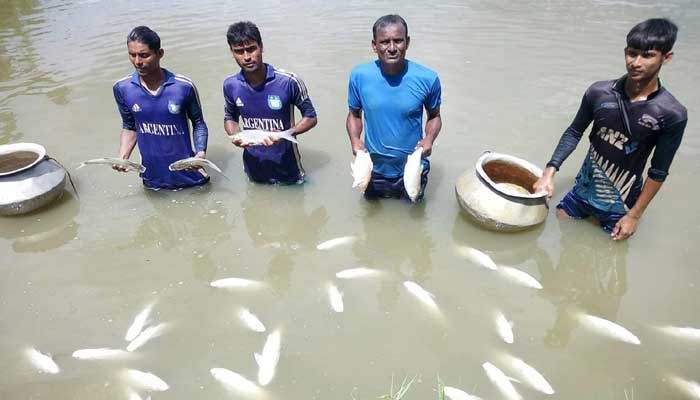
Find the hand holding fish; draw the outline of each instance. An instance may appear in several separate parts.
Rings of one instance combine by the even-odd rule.
[[[424,158],[430,156],[432,152],[433,140],[427,137],[425,137],[416,144],[415,149],[421,148],[423,149],[422,153],[421,158]]]
[[[290,141],[294,143],[299,143],[294,136],[295,133],[293,128],[283,131],[276,131],[270,132],[258,130],[243,130],[233,135],[229,136],[233,144],[239,147],[245,147],[257,145],[271,146],[277,143],[282,139]]]
[[[533,185],[533,189],[535,193],[542,192],[547,192],[547,200],[550,200],[553,194],[554,186],[554,176],[556,173],[556,168],[552,166],[545,168],[543,176],[538,179]]]
[[[127,166],[115,163],[111,165],[112,169],[116,170],[116,171],[125,173],[130,171],[132,169]],[[125,158],[124,158],[125,160],[127,159]]]

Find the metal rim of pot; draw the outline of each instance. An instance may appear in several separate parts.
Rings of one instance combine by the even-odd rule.
[[[477,175],[489,188],[507,198],[538,202],[545,200],[547,192],[538,192],[525,194],[502,190],[488,175],[483,169],[483,165],[491,161],[503,161],[524,169],[532,173],[537,177],[544,175],[542,170],[528,161],[511,155],[486,151],[477,160],[475,169]]]
[[[0,145],[0,157],[21,151],[31,152],[36,154],[36,158],[30,163],[13,170],[5,172],[0,172],[0,177],[12,175],[33,167],[46,157],[46,150],[44,146],[34,143],[14,143],[12,144]]]

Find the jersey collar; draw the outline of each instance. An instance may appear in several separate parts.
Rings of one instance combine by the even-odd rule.
[[[175,75],[163,67],[162,69],[165,74],[165,80],[162,85],[163,86],[167,86],[175,83]],[[137,71],[134,71],[131,78],[131,83],[135,84],[139,86],[142,86],[140,78]]]
[[[612,89],[624,96],[626,98],[628,97],[624,89],[624,87],[627,77],[627,73],[621,77],[613,82]],[[647,100],[651,100],[666,89],[662,86],[662,82],[660,78],[657,78],[658,87],[656,91],[652,92],[647,98]]]
[[[264,63],[264,64],[266,68],[266,76],[265,80],[266,82],[274,78],[275,76],[274,68],[271,64]],[[245,78],[243,70],[241,69],[239,73],[236,76],[237,79],[245,82]]]

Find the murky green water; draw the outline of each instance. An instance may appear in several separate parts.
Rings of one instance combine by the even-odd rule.
[[[38,142],[71,170],[81,198],[68,193],[52,208],[26,216],[0,219],[0,399],[126,399],[128,384],[122,376],[126,367],[155,373],[171,386],[152,398],[189,399],[256,398],[228,391],[208,373],[210,368],[223,366],[254,380],[258,370],[252,353],[261,351],[266,336],[246,329],[236,315],[243,306],[256,313],[270,331],[280,329],[283,347],[276,375],[258,399],[372,399],[386,392],[393,377],[420,375],[405,399],[435,399],[436,378],[484,399],[504,398],[480,367],[489,361],[514,378],[521,376],[505,360],[506,353],[524,360],[544,375],[556,392],[552,397],[535,391],[521,379],[514,387],[525,398],[596,399],[693,399],[672,384],[671,376],[700,382],[700,342],[666,335],[657,326],[699,326],[700,218],[697,208],[700,143],[695,116],[699,115],[700,5],[697,1],[646,1],[440,2],[277,2],[262,0],[250,5],[238,2],[35,1],[5,0],[0,8],[0,143]],[[544,227],[517,234],[496,234],[474,227],[459,213],[453,183],[487,149],[513,154],[543,165],[575,112],[585,88],[592,82],[622,75],[624,36],[635,22],[658,15],[671,17],[681,27],[674,60],[661,72],[666,85],[689,109],[690,123],[666,184],[645,214],[637,234],[628,243],[613,243],[593,224],[557,221],[552,212]],[[351,186],[348,165],[352,157],[345,132],[347,76],[352,66],[371,59],[370,28],[377,16],[397,11],[407,19],[412,40],[408,57],[437,70],[443,83],[443,130],[435,146],[426,202],[415,207],[398,201],[366,202]],[[123,42],[129,29],[144,22],[160,33],[166,53],[163,65],[196,81],[210,130],[209,157],[224,169],[231,182],[214,175],[212,184],[199,190],[151,193],[143,190],[135,174],[120,175],[100,166],[74,170],[83,159],[117,155],[120,120],[110,91],[113,81],[131,72]],[[237,71],[226,47],[226,25],[242,19],[254,20],[262,30],[266,61],[295,72],[304,78],[319,115],[319,125],[302,139],[301,150],[309,181],[301,187],[272,187],[249,184],[243,174],[240,151],[227,143],[222,126],[222,80]],[[137,312],[155,302],[150,324],[169,323],[171,328],[123,360],[87,361],[71,358],[73,350],[100,347],[125,348],[124,336]],[[542,291],[523,287],[462,257],[458,250],[465,246],[481,249],[498,264],[524,270],[542,282]],[[581,312],[618,322],[640,338],[639,346],[611,339],[582,326]],[[579,148],[557,175],[556,202],[570,188],[585,151]],[[30,346],[51,354],[62,371],[55,375],[38,373],[23,353]],[[263,282],[258,289],[227,291],[208,287],[212,280],[236,276]],[[420,303],[401,284],[410,279],[435,295],[436,311]],[[383,271],[378,276],[355,280],[338,280],[335,272],[360,265]],[[493,316],[499,311],[513,322],[514,344],[505,344],[498,336]],[[333,282],[344,294],[344,313],[332,312],[326,288]],[[353,243],[326,251],[316,250],[317,243],[347,234],[358,238]]]

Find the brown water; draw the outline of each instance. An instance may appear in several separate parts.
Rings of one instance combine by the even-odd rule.
[[[33,152],[27,151],[19,151],[11,153],[8,154],[0,155],[0,173],[5,173],[13,171],[19,168],[25,167],[37,160],[38,154]]]
[[[67,193],[54,207],[28,216],[0,219],[0,399],[126,399],[125,367],[154,372],[170,385],[168,392],[152,394],[154,399],[208,399],[253,398],[226,391],[208,369],[222,366],[254,380],[258,370],[252,354],[261,351],[266,336],[246,329],[236,315],[243,306],[258,315],[269,331],[281,329],[282,350],[276,375],[260,399],[372,399],[388,391],[392,377],[420,375],[404,399],[435,399],[436,379],[486,399],[504,398],[481,369],[489,361],[520,382],[513,385],[524,398],[597,399],[692,399],[672,383],[671,376],[700,382],[700,342],[669,336],[655,327],[670,325],[700,327],[700,216],[697,209],[700,138],[694,116],[699,115],[700,5],[697,1],[618,1],[608,0],[517,2],[504,1],[384,2],[258,1],[253,9],[229,2],[45,1],[5,0],[0,8],[0,143],[38,142],[73,172],[80,198]],[[454,194],[454,182],[486,149],[511,154],[543,166],[575,113],[585,88],[593,81],[618,77],[623,73],[624,36],[635,22],[657,15],[671,16],[681,27],[673,61],[662,69],[663,82],[689,110],[690,122],[667,182],[640,222],[639,230],[627,243],[614,243],[592,223],[559,221],[552,214],[542,227],[519,234],[497,234],[473,226],[461,215]],[[373,59],[370,28],[376,17],[397,11],[407,19],[412,40],[407,56],[438,71],[443,85],[443,129],[434,149],[425,203],[415,206],[396,201],[366,202],[350,185],[350,148],[345,131],[347,76],[353,65]],[[232,180],[213,175],[211,185],[197,190],[151,193],[142,189],[136,174],[117,174],[108,167],[92,166],[73,171],[84,159],[117,155],[120,120],[110,91],[113,82],[131,72],[124,43],[126,33],[137,23],[148,24],[161,34],[165,51],[163,65],[196,81],[210,131],[209,156]],[[319,114],[319,126],[301,137],[301,150],[309,181],[301,187],[273,187],[249,184],[242,171],[241,152],[229,144],[222,130],[222,80],[237,71],[224,40],[227,24],[243,19],[255,20],[263,34],[266,61],[302,76]],[[140,309],[155,301],[150,325],[168,321],[172,327],[124,360],[83,361],[70,357],[76,349],[102,347],[125,348],[125,332]],[[525,287],[462,256],[465,246],[485,251],[497,264],[523,270],[542,282],[543,290]],[[615,321],[640,337],[640,346],[610,339],[582,325],[581,312]],[[557,393],[550,396],[534,391],[505,360],[505,353],[522,359],[542,373]],[[558,174],[554,200],[558,201],[572,184],[587,146],[583,143]],[[51,354],[62,370],[58,375],[40,374],[23,353],[30,345]],[[209,282],[230,276],[262,281],[259,289],[227,291],[209,287]],[[380,270],[383,274],[356,280],[337,280],[335,272],[360,265]],[[434,295],[437,311],[419,302],[401,283],[412,280]],[[496,311],[513,321],[514,344],[505,344],[496,332]],[[332,282],[344,293],[344,313],[332,312],[326,291]],[[351,243],[321,252],[315,245],[340,235],[357,237]]]

